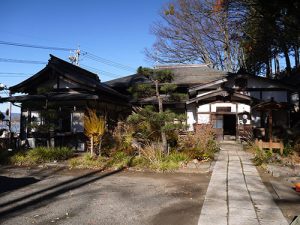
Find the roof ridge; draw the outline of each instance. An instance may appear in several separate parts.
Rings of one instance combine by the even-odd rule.
[[[54,61],[51,60],[56,60],[62,62],[62,63],[66,63],[68,66],[73,67],[76,69],[80,70],[84,72],[92,75],[99,78],[100,80],[101,82],[101,79],[99,77],[99,75],[95,73],[81,67],[79,65],[73,64],[65,60],[51,54],[48,55],[50,55],[50,59],[48,60],[48,64]]]

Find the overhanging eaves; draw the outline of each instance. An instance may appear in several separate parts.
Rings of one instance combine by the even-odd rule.
[[[227,78],[224,78],[217,80],[207,83],[200,85],[199,85],[189,88],[189,93],[190,93],[203,89],[208,88],[212,86],[224,83],[227,81]]]

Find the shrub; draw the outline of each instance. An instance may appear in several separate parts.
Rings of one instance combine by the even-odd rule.
[[[26,166],[37,165],[38,163],[38,158],[36,157],[30,156],[32,157],[30,157],[23,152],[19,152],[17,153],[10,158],[10,162],[15,165],[20,166]]]
[[[149,168],[155,169],[159,171],[173,171],[179,168],[179,163],[172,161],[162,161],[156,164],[150,166],[152,167]]]
[[[170,161],[178,163],[183,162],[187,162],[191,159],[190,158],[186,153],[182,152],[172,152],[167,156],[165,158],[166,161]]]
[[[119,151],[111,155],[111,156],[108,162],[107,161],[107,166],[110,167],[114,167],[112,168],[118,169],[129,166],[130,162],[132,157],[128,155],[125,152]]]
[[[261,149],[256,145],[253,143],[249,145],[248,144],[247,149],[253,152],[254,154],[254,156],[253,161],[256,166],[263,165],[261,164],[269,163],[272,159],[272,157],[273,155],[271,150],[267,150]]]
[[[133,136],[134,130],[134,128],[130,125],[126,123],[122,122],[118,122],[118,123],[113,133],[113,137],[116,143],[116,146],[119,151],[123,151],[129,154],[132,154],[134,150],[133,146],[134,140]]]
[[[106,122],[104,117],[102,116],[98,116],[95,110],[87,109],[87,113],[84,117],[84,133],[89,139],[89,146],[91,154],[91,155],[95,155],[95,150],[94,150],[96,146],[98,147],[99,155],[101,155],[101,150],[102,138],[105,132],[106,128]]]
[[[179,168],[181,162],[185,162],[189,161],[190,158],[186,153],[182,152],[172,152],[168,155],[163,154],[162,152],[162,148],[161,144],[156,144],[152,143],[147,145],[142,149],[141,150],[141,156],[135,158],[133,161],[132,165],[138,167],[144,167],[160,171],[172,171]]]
[[[74,168],[91,169],[95,169],[104,168],[106,164],[106,158],[99,156],[91,156],[91,154],[87,153],[84,154],[75,158],[73,158],[69,160],[69,164],[70,168]]]
[[[72,156],[73,155],[73,151],[69,148],[64,147],[60,148],[56,148],[56,147],[52,148],[42,147],[38,147],[25,152],[19,152],[12,156],[10,160],[12,164],[19,165],[35,165],[41,163],[50,162],[56,160],[65,160]]]
[[[219,147],[215,139],[215,134],[212,126],[210,125],[206,125],[202,127],[202,129],[192,134],[190,133],[186,135],[181,137],[180,142],[180,148],[184,151],[188,153],[192,158],[195,158],[199,160],[208,159],[212,159],[214,158],[214,154],[219,150]]]
[[[144,146],[145,147],[141,149],[141,155],[148,163],[150,166],[151,164],[153,165],[158,163],[162,161],[163,153],[162,153],[163,151],[162,144],[157,143],[157,144],[152,143]]]
[[[37,148],[29,150],[27,154],[27,156],[31,158],[35,158],[40,162],[48,162],[56,160],[63,160],[67,159],[73,155],[73,151],[70,148],[64,147],[59,148],[55,147],[50,148],[44,147],[37,147]]]
[[[293,146],[289,143],[287,143],[284,147],[283,151],[283,155],[287,157],[288,156],[292,154],[294,150]]]
[[[157,112],[153,106],[146,106],[138,111],[140,112],[134,113],[127,118],[127,123],[133,127],[132,136],[140,141],[144,144],[157,141],[157,140],[161,140],[161,135],[163,131],[165,133],[168,141],[172,141],[177,140],[178,132],[185,129],[186,127],[184,122],[186,118],[185,115],[180,115],[173,112],[169,110],[165,110],[165,111],[161,113]]]
[[[294,146],[294,151],[299,154],[297,155],[300,155],[300,143],[296,143]]]
[[[140,156],[137,156],[133,158],[131,162],[130,166],[134,167],[143,168],[147,168],[149,167],[149,163],[144,157]]]

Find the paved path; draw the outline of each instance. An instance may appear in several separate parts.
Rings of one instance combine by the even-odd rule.
[[[234,143],[224,143],[221,144],[221,150],[217,161],[215,165],[207,191],[204,203],[198,223],[198,225],[288,225],[288,223],[275,203],[272,196],[268,191],[262,182],[260,177],[255,167],[250,160],[251,156],[250,154],[243,151],[241,145]]]

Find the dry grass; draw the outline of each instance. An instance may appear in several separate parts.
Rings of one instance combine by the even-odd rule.
[[[192,158],[196,158],[200,160],[207,159],[212,159],[214,158],[214,154],[218,151],[219,148],[215,139],[215,134],[212,125],[207,124],[207,125],[202,126],[201,130],[198,130],[198,131],[194,133],[190,133],[185,136],[180,137],[180,146],[183,151],[188,152],[191,156]]]
[[[140,167],[150,168],[151,169],[161,171],[173,171],[179,168],[181,163],[185,163],[189,161],[190,159],[189,155],[184,152],[180,152],[174,151],[172,152],[168,155],[163,154],[163,149],[162,144],[158,143],[147,144],[142,150],[141,148],[141,156],[137,158],[134,162],[135,166]]]

